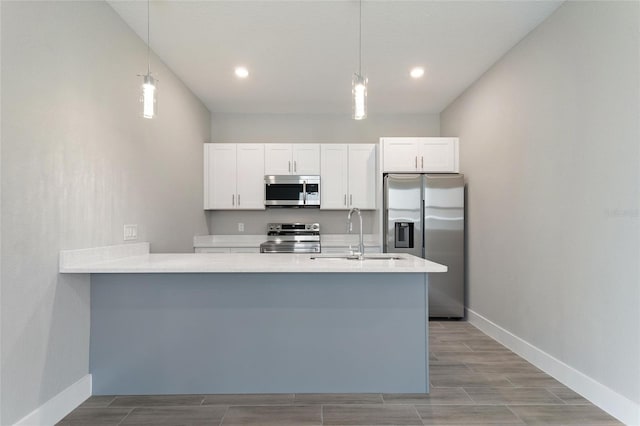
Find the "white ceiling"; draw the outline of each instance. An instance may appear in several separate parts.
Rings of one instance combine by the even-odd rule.
[[[150,6],[151,48],[213,112],[238,113],[351,113],[351,78],[358,65],[358,0],[241,1],[206,1],[152,0]],[[368,97],[369,114],[438,113],[444,108],[513,46],[554,11],[563,1],[520,0],[502,1],[421,1],[365,0],[362,4],[362,72],[369,78]],[[146,1],[108,1],[111,6],[143,40],[147,39]],[[417,65],[425,66],[426,74],[421,80],[413,80],[408,75],[410,68]],[[246,65],[251,73],[247,80],[238,80],[233,73],[236,65]]]

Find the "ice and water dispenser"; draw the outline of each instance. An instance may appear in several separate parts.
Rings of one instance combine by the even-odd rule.
[[[394,240],[395,248],[414,248],[414,222],[395,222],[395,236]]]

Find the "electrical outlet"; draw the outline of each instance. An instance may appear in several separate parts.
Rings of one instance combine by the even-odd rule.
[[[124,227],[124,233],[123,231],[124,240],[127,241],[137,240],[138,236],[138,231],[137,224],[125,224]]]
[[[244,232],[244,223],[239,222],[238,225],[238,231],[240,232]]]

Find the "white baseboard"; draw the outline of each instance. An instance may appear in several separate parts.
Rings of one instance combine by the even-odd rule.
[[[13,425],[16,426],[53,426],[78,406],[90,396],[92,391],[92,379],[91,374],[88,374],[49,400]]]
[[[540,369],[587,399],[600,408],[627,425],[634,426],[640,425],[640,405],[619,394],[588,376],[552,356],[470,309],[467,309],[467,318],[470,323]]]

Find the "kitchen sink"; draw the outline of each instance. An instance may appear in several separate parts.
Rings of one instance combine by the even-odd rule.
[[[347,254],[342,255],[340,254],[328,254],[326,255],[315,255],[310,257],[311,260],[360,260],[357,255]],[[363,260],[399,260],[403,258],[396,255],[382,254],[375,254],[367,255],[365,254]]]

